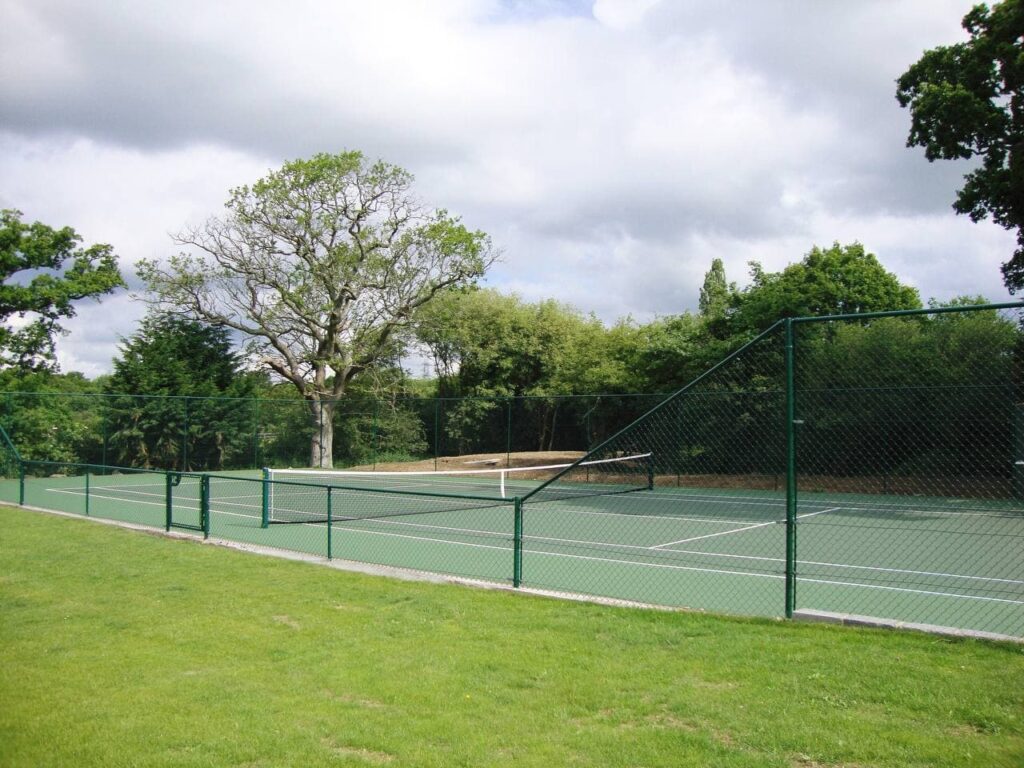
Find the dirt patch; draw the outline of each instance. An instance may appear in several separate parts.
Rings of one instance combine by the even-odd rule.
[[[463,470],[497,468],[531,467],[572,463],[584,455],[583,451],[546,451],[540,452],[488,453],[433,458],[407,462],[388,462],[351,467],[352,470],[365,471],[408,471],[439,470]]]
[[[352,747],[345,745],[340,745],[331,739],[324,739],[322,743],[338,757],[353,758],[364,762],[371,765],[383,765],[389,763],[394,759],[394,755],[384,752]]]

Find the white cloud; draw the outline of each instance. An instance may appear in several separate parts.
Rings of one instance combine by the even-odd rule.
[[[731,278],[743,281],[751,258],[774,270],[800,258],[812,245],[859,240],[926,297],[973,293],[1002,297],[998,265],[1012,251],[1012,237],[996,227],[956,218],[949,208],[965,168],[925,162],[920,152],[903,147],[910,118],[894,101],[895,78],[926,48],[964,38],[958,22],[971,3],[955,0],[873,0],[857,3],[738,2],[729,4],[566,0],[467,0],[352,2],[96,3],[0,0],[0,205],[21,207],[29,218],[74,226],[88,242],[112,242],[125,263],[166,255],[173,248],[167,233],[219,212],[231,186],[252,182],[287,159],[354,147],[414,171],[424,201],[462,214],[468,225],[489,231],[505,255],[488,282],[531,298],[555,297],[610,320],[627,313],[642,319],[694,307],[702,277],[712,258],[724,258]],[[113,352],[115,335],[130,333],[140,311],[119,300],[83,312],[60,347],[67,364],[100,371]]]

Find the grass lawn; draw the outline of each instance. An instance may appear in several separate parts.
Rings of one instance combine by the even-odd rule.
[[[0,508],[0,765],[7,766],[771,766],[806,768],[829,766],[1018,766],[1024,763],[1024,647],[899,633],[606,607],[466,588],[372,577],[10,508]]]

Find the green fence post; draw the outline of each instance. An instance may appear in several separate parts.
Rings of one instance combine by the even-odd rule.
[[[254,413],[253,416],[253,459],[252,468],[260,466],[259,456],[260,438],[259,440],[260,430],[260,398],[255,398],[253,402]]]
[[[506,430],[506,466],[511,466],[511,459],[510,459],[512,440],[512,400],[510,398],[506,400],[507,411]]]
[[[200,518],[204,539],[208,539],[210,532],[210,476],[205,474],[201,476],[200,493],[200,503],[201,507]]]
[[[19,505],[24,506],[25,502],[25,465],[23,461],[19,465]]]
[[[332,519],[333,515],[332,502],[332,487],[328,485],[327,490],[327,559],[331,560],[333,555],[332,544]]]
[[[87,470],[85,473],[85,515],[88,516],[90,515],[90,474]]]
[[[262,470],[262,475],[261,514],[261,528],[269,528],[270,512],[270,469],[265,466]]]
[[[165,522],[165,530],[170,531],[172,520],[172,506],[173,502],[172,479],[172,472],[165,472]]]
[[[522,584],[522,555],[523,533],[523,523],[522,502],[520,497],[514,497],[514,530],[513,563],[513,585],[516,589]]]
[[[378,458],[378,429],[379,407],[379,398],[375,398],[371,434],[372,466],[375,471]]]
[[[786,544],[785,567],[785,616],[792,619],[796,600],[797,488],[796,475],[796,443],[795,344],[792,318],[786,318],[785,323],[785,377],[786,419],[785,425],[786,445]]]
[[[438,460],[440,448],[439,444],[440,398],[435,398],[434,403],[434,470],[438,469]]]
[[[184,399],[184,422],[183,441],[182,462],[181,471],[189,471],[189,433],[190,429],[189,420],[189,398]]]

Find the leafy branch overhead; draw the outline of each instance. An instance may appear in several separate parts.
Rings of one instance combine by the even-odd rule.
[[[254,184],[233,189],[224,216],[178,233],[176,242],[187,249],[164,264],[143,260],[138,271],[151,293],[150,302],[159,308],[235,330],[247,339],[247,352],[267,368],[293,384],[315,407],[323,442],[314,448],[314,463],[329,463],[330,403],[342,396],[350,380],[379,361],[394,357],[417,310],[446,288],[471,285],[497,257],[485,233],[470,230],[444,210],[425,211],[412,193],[412,177],[405,169],[380,161],[369,163],[356,151],[336,155],[319,154],[308,160],[291,161]]]
[[[86,298],[98,298],[124,286],[111,245],[99,244],[79,249],[81,238],[70,226],[56,230],[40,222],[24,224],[20,210],[1,210],[0,215],[0,269],[3,275],[0,290],[0,365],[30,369],[54,366],[54,335],[62,331],[59,320],[75,316],[74,302]],[[13,316],[27,319],[17,329],[5,322]]]
[[[957,213],[966,214],[975,222],[990,217],[1003,228],[1017,230],[1018,248],[1002,268],[1005,283],[1012,293],[1024,287],[1024,43],[1024,5],[1018,0],[1007,0],[992,7],[977,5],[963,18],[963,27],[971,36],[967,42],[927,50],[899,79],[896,97],[901,106],[910,108],[912,120],[907,145],[923,147],[928,161],[980,158],[981,164],[966,175],[953,207]]]

